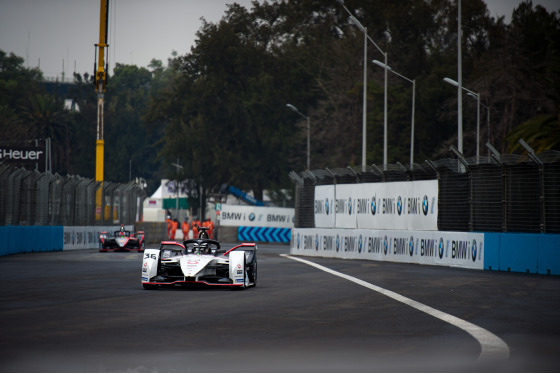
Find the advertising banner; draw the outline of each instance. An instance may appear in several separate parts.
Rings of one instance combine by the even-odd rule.
[[[314,210],[315,227],[320,228],[335,228],[335,214],[334,210],[335,192],[335,185],[320,185],[315,187]]]
[[[358,202],[357,213],[357,228],[374,229],[405,230],[437,230],[437,220],[438,184],[437,180],[428,180],[424,181],[356,184],[356,197]]]
[[[438,184],[437,180],[419,181],[352,184],[344,184],[321,186],[315,186],[314,216],[315,220],[315,227],[320,228],[382,229],[393,230],[437,230],[438,200]]]
[[[252,206],[230,205],[222,204],[221,209],[217,215],[220,226],[232,226],[236,227],[243,226],[266,227],[278,227],[293,228],[295,219],[293,208],[261,207]]]
[[[44,147],[22,146],[0,145],[0,162],[8,164],[21,165],[37,164],[37,165],[44,169],[45,163],[46,153]]]
[[[335,186],[335,228],[357,228],[356,213],[356,205],[357,201],[356,184],[341,184]]]
[[[297,255],[351,259],[359,259],[456,267],[474,269],[484,269],[484,249],[485,233],[423,231],[344,229],[293,229],[290,253]]]

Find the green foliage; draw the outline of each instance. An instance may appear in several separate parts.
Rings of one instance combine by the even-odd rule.
[[[279,190],[292,187],[287,177],[290,170],[303,170],[306,166],[307,120],[285,107],[289,102],[311,120],[311,169],[361,164],[362,143],[364,34],[351,22],[347,13],[337,1],[302,0],[254,2],[250,10],[233,3],[218,23],[203,22],[191,52],[179,57],[175,51],[166,64],[153,59],[148,68],[117,64],[109,80],[105,101],[105,179],[121,183],[138,176],[148,180],[150,194],[158,185],[161,178],[188,180],[193,191],[201,190],[204,196],[227,184],[252,191],[261,199],[263,189]],[[488,141],[500,150],[518,151],[517,140],[522,136],[535,150],[558,149],[558,109],[560,105],[560,21],[557,14],[524,0],[513,12],[511,25],[490,15],[483,0],[462,1],[462,48],[463,86],[479,94],[481,106],[481,145]],[[391,2],[347,0],[344,5],[362,22],[375,45],[367,41],[367,152],[366,163],[383,163],[384,71],[370,61],[385,59],[380,50],[387,53],[387,62],[393,71],[416,81],[415,110],[415,162],[449,156],[448,145],[457,143],[457,89],[442,81],[445,76],[457,80],[457,1],[447,0],[396,0]],[[43,94],[40,70],[23,68],[23,59],[0,51],[0,137],[15,140],[38,136],[56,137],[58,170],[93,178],[96,128],[96,98],[88,75],[76,75],[72,96],[81,111],[68,114],[55,99],[49,101]],[[396,75],[388,73],[388,163],[409,161],[412,84]],[[477,101],[463,94],[464,156],[474,156],[476,147]],[[484,108],[488,107],[491,116],[487,127]],[[183,165],[179,173],[171,163]]]
[[[23,66],[24,59],[13,54],[7,55],[4,51],[0,50],[0,105],[6,105],[16,110],[27,103],[27,98],[31,95],[44,92],[39,82],[42,77],[42,73],[37,68],[29,69]]]
[[[44,139],[51,138],[53,148],[52,153],[53,169],[68,171],[68,164],[69,160],[71,131],[70,122],[62,100],[46,94],[40,94],[31,96],[29,106],[24,108],[20,116],[22,122],[27,129],[26,139]]]
[[[508,145],[508,152],[512,153],[521,151],[526,152],[518,142],[519,139],[523,139],[533,148],[536,153],[542,152],[548,150],[560,150],[560,115],[555,115],[546,114],[539,115],[518,126],[509,133],[505,140]]]

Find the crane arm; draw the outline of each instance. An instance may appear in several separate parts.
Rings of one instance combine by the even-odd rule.
[[[108,48],[107,40],[108,32],[109,1],[110,0],[100,0],[100,18],[99,39],[99,43],[95,44],[96,50],[99,49],[96,67],[94,65],[95,83],[95,91],[99,94],[105,93],[106,80],[107,80],[105,64],[105,49]]]

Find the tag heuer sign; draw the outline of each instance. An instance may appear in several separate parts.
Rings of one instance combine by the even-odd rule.
[[[9,163],[44,163],[45,159],[45,152],[44,148],[38,147],[14,146],[0,146],[0,162]]]

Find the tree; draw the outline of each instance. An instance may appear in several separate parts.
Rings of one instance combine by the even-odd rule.
[[[560,104],[560,76],[559,72],[560,20],[555,12],[549,13],[542,7],[538,5],[534,9],[531,1],[524,1],[513,11],[511,25],[502,25],[499,21],[490,28],[491,45],[487,53],[483,54],[477,62],[477,66],[471,78],[473,89],[481,93],[481,97],[491,109],[492,134],[489,141],[502,152],[506,152],[514,146],[518,139],[510,139],[516,132],[515,127],[524,123],[522,131],[526,138],[534,138],[525,131],[542,129],[548,121],[544,121],[540,126],[535,124],[545,118],[544,114],[557,115]],[[536,132],[534,139],[540,138]]]
[[[548,150],[560,150],[560,115],[543,114],[535,117],[516,127],[507,135],[505,140],[508,145],[508,152],[513,153],[517,151],[525,151],[519,143],[519,139],[523,139],[533,148],[536,153],[542,152]]]
[[[287,79],[290,68],[278,62],[274,47],[275,29],[279,20],[278,11],[285,4],[255,4],[254,13],[249,13],[240,5],[231,5],[223,20],[216,24],[204,23],[198,34],[196,45],[189,54],[181,58],[180,75],[172,90],[151,106],[150,121],[165,123],[165,144],[161,153],[167,164],[179,158],[184,162],[186,176],[195,179],[206,191],[225,183],[244,189],[252,189],[258,199],[262,198],[263,189],[271,185],[286,185],[288,165],[284,155],[289,153],[294,131],[294,121],[286,121],[290,115],[286,109],[286,93],[291,82]]]
[[[21,120],[20,115],[22,108],[29,105],[28,97],[45,92],[41,88],[39,81],[42,76],[41,72],[37,69],[28,69],[23,66],[24,59],[11,53],[8,56],[4,51],[0,50],[0,138],[4,141],[14,141],[31,140],[28,136],[27,128]]]
[[[22,121],[26,130],[26,139],[45,139],[50,138],[53,150],[52,152],[53,170],[66,173],[69,167],[71,152],[70,142],[72,130],[68,115],[68,111],[64,109],[64,102],[60,99],[54,97],[47,94],[39,94],[31,96],[29,106],[23,109],[21,116]]]
[[[0,104],[6,105],[14,109],[19,108],[27,103],[27,98],[32,95],[45,92],[40,83],[42,78],[42,74],[38,68],[28,69],[23,66],[24,60],[20,57],[13,54],[7,55],[4,51],[0,50]]]

